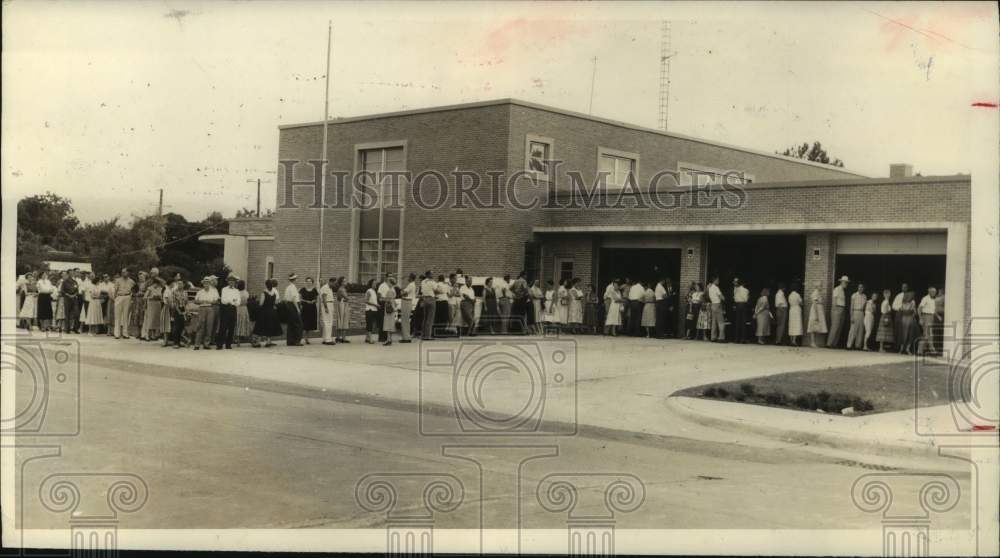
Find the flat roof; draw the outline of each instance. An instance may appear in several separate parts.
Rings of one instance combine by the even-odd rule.
[[[847,169],[759,150],[677,133],[637,125],[615,120],[539,104],[512,98],[499,99],[406,110],[332,119],[328,120],[328,124],[340,124],[403,116],[469,109],[508,104],[540,110],[606,124],[632,130],[655,134],[672,138],[695,142],[809,166],[851,174],[861,178],[868,178],[866,175]],[[279,125],[279,130],[323,125],[322,120],[302,123]]]

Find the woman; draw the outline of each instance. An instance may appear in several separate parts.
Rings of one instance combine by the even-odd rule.
[[[335,296],[336,300],[336,327],[338,333],[335,342],[346,343],[351,343],[346,337],[350,321],[350,313],[349,296],[347,291],[345,278],[342,276],[337,279],[337,287]]]
[[[643,308],[640,321],[640,325],[645,331],[647,339],[653,337],[653,331],[656,325],[656,316],[655,291],[651,288],[647,286],[646,290],[644,291],[642,300],[643,304]]]
[[[41,271],[36,285],[37,295],[37,303],[36,317],[40,331],[50,331],[53,317],[53,301],[52,296],[54,291],[54,287],[51,282],[46,271]]]
[[[310,333],[318,331],[318,310],[317,303],[319,296],[318,290],[315,287],[314,279],[308,276],[305,280],[305,286],[299,289],[301,318],[303,323],[303,337],[305,344],[310,344],[309,337]]]
[[[913,291],[905,291],[903,299],[899,311],[902,338],[899,341],[899,354],[912,355],[912,345],[918,336],[915,331],[917,327],[915,317],[917,305],[914,299]]]
[[[448,296],[448,324],[449,330],[453,330],[457,336],[462,330],[462,318],[460,306],[461,300],[461,288],[464,284],[465,276],[462,277],[463,284],[459,284],[457,274],[453,273],[449,275],[448,282],[449,287]]]
[[[764,288],[761,292],[756,304],[754,312],[754,317],[756,321],[756,335],[758,339],[758,344],[765,345],[765,338],[771,336],[771,325],[772,315],[770,310],[769,299],[770,292],[768,288]]]
[[[392,275],[385,280],[389,287],[383,294],[379,294],[378,299],[381,314],[380,321],[382,332],[385,338],[383,346],[392,346],[392,336],[396,329],[396,325],[398,312],[398,294],[395,279]]]
[[[480,319],[480,323],[488,327],[490,335],[495,333],[495,326],[499,318],[499,311],[497,298],[493,283],[493,277],[488,277],[485,281],[483,291],[483,305],[482,314]]]
[[[613,281],[613,289],[609,288],[607,292],[609,299],[604,331],[605,335],[617,336],[617,330],[622,322],[622,297],[618,278]]]
[[[891,304],[892,298],[890,289],[885,289],[882,294],[881,313],[878,330],[876,336],[876,341],[879,345],[879,352],[885,353],[886,345],[891,345],[895,343],[893,310]]]
[[[529,291],[529,295],[531,299],[533,315],[533,329],[535,333],[541,335],[543,328],[543,323],[545,318],[543,310],[545,298],[545,294],[539,282],[537,279],[533,281]]]
[[[379,333],[379,322],[378,318],[379,310],[378,297],[375,288],[375,279],[370,279],[366,284],[365,299],[365,316],[366,330],[365,344],[374,344],[378,337]]]
[[[698,334],[697,338],[702,340],[709,341],[711,340],[710,332],[712,327],[712,318],[710,305],[706,299],[707,294],[704,290],[703,283],[697,283],[697,292],[699,303],[699,310],[696,329],[698,330]]]
[[[863,318],[864,334],[864,350],[869,351],[870,349],[869,344],[875,323],[875,311],[879,296],[879,295],[876,289],[865,303]]]
[[[435,297],[435,308],[433,330],[434,335],[444,335],[448,329],[451,318],[451,310],[449,305],[449,301],[451,290],[451,285],[446,279],[444,275],[440,273],[437,277],[434,289]],[[495,319],[499,320],[499,314],[497,314]]]
[[[34,272],[29,272],[25,274],[24,281],[18,294],[23,297],[18,313],[18,321],[24,329],[31,331],[36,319],[37,313],[37,297],[38,297],[37,284]]]
[[[558,324],[558,313],[556,307],[558,304],[557,293],[551,280],[546,282],[543,307],[544,317],[543,322],[550,325]]]
[[[277,288],[277,280],[269,279],[264,282],[264,291],[259,294],[257,317],[253,330],[254,335],[265,340],[264,347],[273,347],[272,337],[282,336],[283,332],[277,316],[277,305],[279,301],[279,294]],[[254,348],[261,345],[254,344]]]
[[[701,294],[698,289],[698,284],[692,280],[689,286],[689,290],[687,296],[687,302],[688,308],[685,317],[685,339],[691,340],[696,336],[697,322],[700,314],[701,298]]]
[[[252,333],[252,326],[249,313],[248,304],[250,296],[246,288],[246,281],[239,279],[236,284],[240,295],[240,302],[237,308],[236,319],[236,324],[234,330],[234,337],[238,348],[243,340],[250,340]]]
[[[183,290],[183,284],[179,279],[179,274],[172,277],[167,277],[163,288],[161,308],[159,318],[159,330],[162,335],[164,348],[171,345],[172,320],[172,315],[170,307],[170,302],[174,294],[175,288]]]
[[[597,333],[601,328],[603,322],[600,318],[600,310],[601,306],[598,301],[592,285],[588,285],[584,297],[584,312],[583,321],[587,333],[592,335]]]
[[[135,337],[141,341],[147,340],[146,323],[145,319],[146,311],[146,295],[150,283],[148,274],[144,271],[139,271],[137,275],[137,280],[132,288],[130,306],[130,314],[128,318],[128,326],[126,330],[127,335]]]
[[[821,295],[822,282],[815,282],[813,290],[810,295],[810,308],[807,329],[810,339],[810,347],[817,348],[815,334],[825,334],[828,332],[825,313]]]
[[[142,330],[146,339],[150,341],[155,341],[159,339],[160,335],[161,312],[163,303],[164,284],[162,279],[157,276],[149,280],[146,290],[145,297],[145,308],[142,326]]]
[[[61,271],[54,285],[54,292],[52,293],[53,301],[53,326],[56,331],[63,331],[66,317],[65,312],[65,302],[64,298],[61,294],[61,289],[63,282],[67,277],[67,271]]]
[[[99,298],[103,313],[103,322],[106,334],[110,336],[114,335],[114,299],[116,294],[114,291],[115,287],[114,282],[109,274],[104,274],[99,284],[100,296]],[[116,272],[114,276],[116,280],[121,274]]]
[[[787,300],[789,306],[788,313],[788,333],[790,342],[792,346],[800,346],[800,339],[803,333],[802,310],[802,297],[797,291],[794,285],[792,284]]]
[[[89,288],[89,295],[85,298],[88,300],[86,322],[89,331],[92,335],[96,335],[100,332],[100,328],[105,324],[104,314],[104,310],[102,306],[102,298],[106,296],[106,292],[102,286],[104,282],[92,283]]]
[[[574,278],[569,281],[567,313],[567,323],[572,333],[581,333],[583,322],[583,293],[578,287],[580,280],[579,278]]]
[[[556,320],[558,324],[568,325],[569,288],[567,288],[568,280],[561,280],[555,297],[558,301],[556,308],[557,315]]]

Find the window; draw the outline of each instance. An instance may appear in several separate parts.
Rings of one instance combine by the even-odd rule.
[[[753,176],[742,171],[732,170],[725,170],[689,163],[679,163],[678,168],[679,173],[680,185],[685,186],[697,184],[702,186],[723,184],[736,185],[751,184],[753,181]]]
[[[555,280],[557,284],[570,279],[574,278],[574,260],[569,258],[556,258],[555,263]]]
[[[630,176],[635,177],[637,173],[638,159],[638,154],[616,151],[602,148],[598,148],[598,173],[604,177],[604,186],[623,187],[626,183]]]
[[[386,273],[397,273],[400,259],[402,207],[404,197],[401,191],[404,186],[398,177],[385,175],[389,171],[401,171],[405,169],[404,150],[402,146],[359,150],[359,172],[363,173],[360,178],[368,185],[372,186],[376,196],[375,202],[371,208],[361,208],[359,222],[358,268],[358,280],[363,283],[371,279],[379,279]]]
[[[265,279],[272,279],[274,275],[274,262],[273,257],[269,256],[266,259],[266,274]]]
[[[535,178],[542,180],[549,180],[552,170],[550,165],[553,158],[553,140],[550,138],[529,134],[526,137],[526,153],[525,170],[529,173],[533,174]]]

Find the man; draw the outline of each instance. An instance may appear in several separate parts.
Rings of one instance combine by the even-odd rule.
[[[512,303],[512,294],[510,290],[510,274],[505,274],[502,279],[495,281],[494,286],[498,301],[498,305],[500,316],[500,334],[507,334],[509,330],[509,323],[511,315]]]
[[[678,294],[675,290],[671,279],[668,277],[664,279],[664,287],[666,291],[664,300],[666,301],[666,320],[664,326],[664,333],[667,338],[672,338],[676,337],[675,332],[677,321],[677,316]]]
[[[388,273],[376,291],[380,309],[379,314],[381,318],[380,325],[380,339],[385,347],[392,345],[392,334],[395,329],[396,319],[395,298],[396,300],[396,281],[393,274]]]
[[[739,278],[734,278],[733,282],[734,288],[733,292],[734,314],[734,337],[736,343],[747,343],[748,341],[746,326],[747,322],[747,306],[749,298],[749,290],[743,286]]]
[[[287,322],[286,327],[286,345],[291,346],[304,346],[302,341],[303,327],[299,305],[300,299],[300,294],[296,284],[297,276],[294,272],[288,276],[288,284],[285,289],[283,298]]]
[[[865,290],[863,283],[859,283],[856,292],[851,296],[850,303],[850,326],[846,349],[860,349],[864,348],[864,308],[868,297],[864,294]]]
[[[774,342],[777,346],[783,343],[786,331],[788,311],[788,302],[785,293],[785,284],[779,281],[774,299],[775,303],[775,319],[776,325]]]
[[[227,286],[222,289],[220,296],[220,318],[219,329],[216,340],[216,350],[222,350],[225,346],[225,349],[232,349],[232,344],[236,325],[237,309],[241,302],[240,291],[235,287],[239,278],[231,273],[227,278]]]
[[[184,282],[179,273],[175,277],[173,290],[172,288],[169,296],[165,299],[171,319],[170,341],[176,350],[181,348],[181,341],[185,327],[185,310],[188,302],[188,298]]]
[[[512,328],[519,334],[526,334],[528,331],[528,307],[530,303],[530,296],[528,283],[526,279],[525,271],[522,270],[512,285],[510,290],[513,298],[512,313]]]
[[[723,309],[723,304],[725,299],[719,286],[720,279],[718,275],[712,277],[708,290],[708,294],[711,310],[711,317],[712,321],[711,326],[710,341],[715,342],[725,343],[725,319]]]
[[[938,295],[935,300],[935,321],[936,325],[935,330],[934,341],[935,347],[943,351],[943,330],[945,307],[945,298],[944,287],[938,289]]]
[[[827,345],[828,348],[833,348],[839,346],[841,331],[845,321],[845,309],[847,301],[845,292],[849,282],[849,278],[845,275],[840,278],[838,286],[833,289],[831,309],[831,322]]]
[[[475,309],[476,297],[475,292],[472,286],[472,277],[466,276],[465,282],[460,288],[460,310],[464,327],[464,331],[461,335],[471,336],[475,336]]]
[[[667,319],[667,301],[666,299],[667,291],[664,285],[664,280],[662,279],[657,282],[654,290],[655,318],[655,328],[654,330],[656,338],[664,338],[666,329]]]
[[[133,288],[137,284],[131,279],[128,268],[123,268],[120,276],[114,280],[114,337],[117,339],[121,338],[128,339],[131,301]]]
[[[909,287],[907,283],[902,283],[900,290],[893,299],[891,306],[893,313],[893,320],[894,338],[898,343],[904,338],[902,324],[902,318],[900,310],[902,306],[905,293],[909,292]]]
[[[638,337],[642,335],[641,324],[641,317],[643,305],[643,298],[645,293],[645,289],[641,281],[637,280],[628,290],[629,317],[628,326],[628,331],[629,335]]]
[[[918,311],[922,330],[922,349],[921,354],[936,354],[936,350],[934,342],[935,324],[937,308],[936,298],[937,296],[937,289],[932,286],[928,288],[927,294],[922,299],[918,307]]]
[[[76,270],[74,269],[69,271],[60,286],[60,295],[62,299],[64,312],[63,328],[63,332],[67,333],[71,332],[78,333],[78,320],[79,316],[78,299],[79,287],[76,278]]]
[[[335,345],[336,343],[333,337],[333,330],[336,302],[335,298],[336,286],[336,277],[330,277],[327,284],[324,284],[319,290],[319,311],[321,324],[322,345]]]
[[[400,343],[412,343],[412,338],[411,330],[414,306],[416,300],[417,288],[415,283],[416,279],[416,275],[412,272],[408,278],[405,286],[401,291],[400,317],[401,331],[401,338]]]
[[[422,340],[432,340],[434,326],[436,299],[435,295],[436,283],[433,279],[432,271],[429,270],[424,273],[424,278],[421,282],[420,286],[421,308],[423,312],[423,323],[421,333]]]

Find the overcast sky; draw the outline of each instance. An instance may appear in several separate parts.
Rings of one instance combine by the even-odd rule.
[[[51,191],[71,198],[84,222],[155,212],[158,188],[164,189],[166,209],[198,220],[214,209],[228,216],[255,203],[255,178],[265,178],[263,207],[273,207],[278,125],[322,119],[327,19],[334,24],[330,115],[348,116],[509,97],[587,113],[594,56],[598,56],[592,114],[651,127],[657,126],[661,19],[674,21],[669,130],[768,151],[816,139],[853,171],[884,177],[891,162],[911,162],[924,175],[970,172],[971,135],[963,133],[973,119],[997,116],[971,104],[998,101],[994,69],[997,63],[997,13],[994,3],[622,4],[463,3],[185,2],[13,2],[3,3],[3,198]]]

